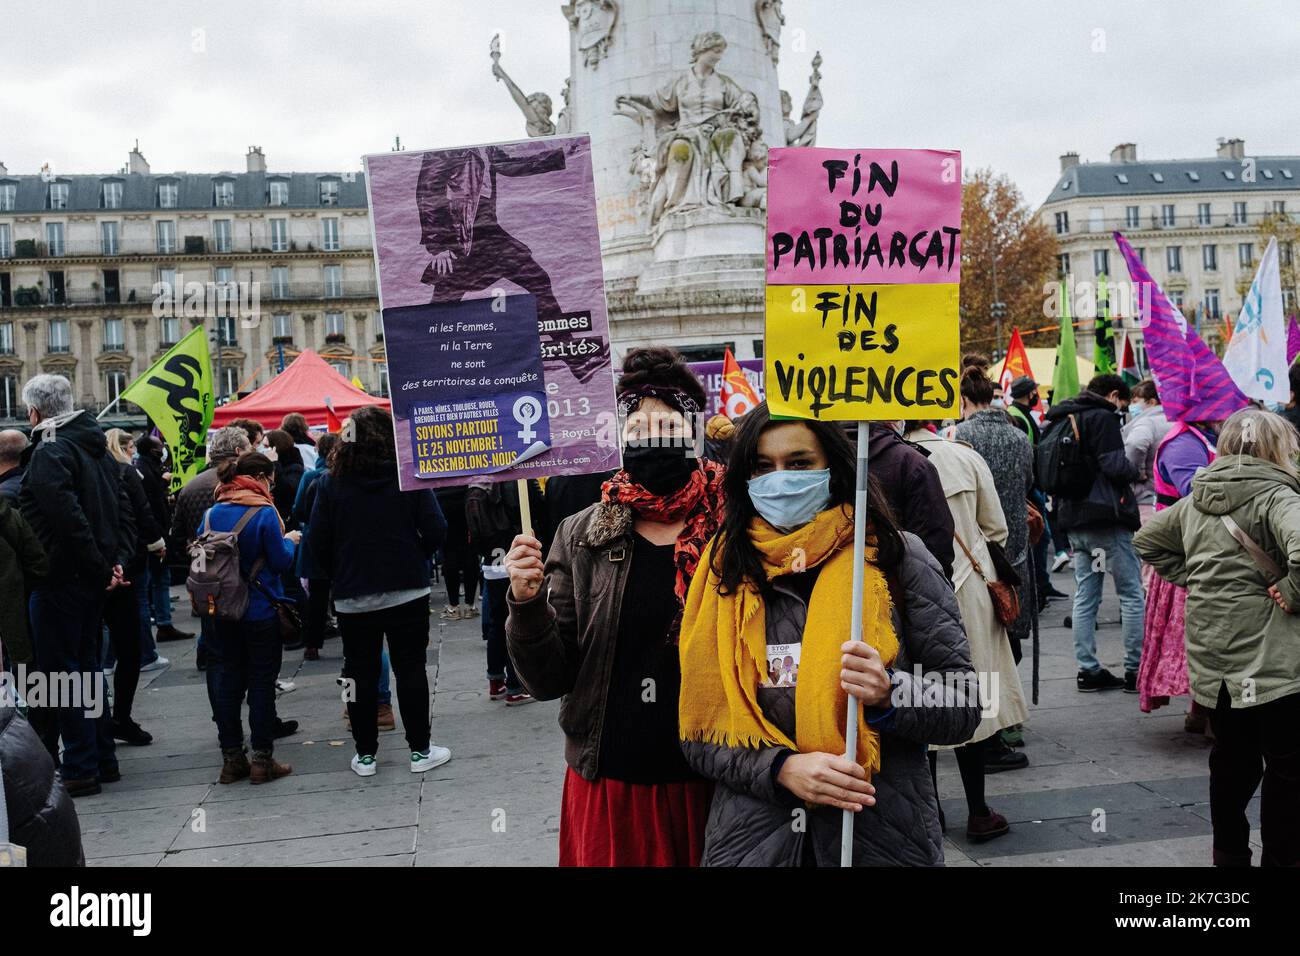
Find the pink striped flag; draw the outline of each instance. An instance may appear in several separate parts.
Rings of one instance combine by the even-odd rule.
[[[1126,262],[1135,290],[1135,306],[1144,321],[1143,332],[1149,364],[1157,385],[1166,416],[1171,420],[1190,422],[1222,421],[1249,404],[1249,400],[1234,383],[1223,364],[1172,304],[1151,276],[1132,247],[1119,231],[1112,233]]]
[[[1300,352],[1300,323],[1297,323],[1296,317],[1293,314],[1289,319],[1287,342],[1287,358],[1288,364],[1294,363],[1296,357]]]

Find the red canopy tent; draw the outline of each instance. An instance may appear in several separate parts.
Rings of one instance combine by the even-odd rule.
[[[304,350],[276,377],[244,398],[216,408],[211,428],[222,428],[240,417],[259,421],[267,430],[278,427],[284,415],[298,411],[305,416],[309,425],[326,425],[326,398],[330,400],[337,415],[342,419],[360,407],[374,404],[389,409],[390,400],[367,394],[330,366],[313,350]]]

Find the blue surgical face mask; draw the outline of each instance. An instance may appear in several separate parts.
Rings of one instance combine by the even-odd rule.
[[[806,524],[830,505],[829,469],[813,470],[778,470],[748,481],[749,495],[758,514],[777,530],[788,533]]]

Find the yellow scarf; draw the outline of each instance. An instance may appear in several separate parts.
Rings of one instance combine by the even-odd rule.
[[[681,689],[679,703],[679,734],[682,739],[745,747],[780,745],[802,752],[845,753],[847,695],[840,685],[841,644],[849,638],[853,579],[853,509],[848,505],[819,513],[810,523],[786,535],[757,518],[748,533],[762,556],[769,580],[821,564],[808,606],[796,688],[796,742],[792,741],[765,717],[758,703],[757,693],[766,656],[765,608],[758,588],[748,581],[737,593],[720,596],[712,559],[717,537],[707,546],[689,590],[680,633]],[[886,667],[894,662],[899,646],[892,624],[890,595],[885,577],[875,564],[877,549],[869,545],[866,554],[862,638],[879,652]],[[870,773],[880,768],[879,735],[862,720],[857,737],[857,760]]]

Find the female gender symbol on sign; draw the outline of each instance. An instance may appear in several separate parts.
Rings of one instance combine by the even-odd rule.
[[[530,395],[524,395],[517,398],[513,406],[512,414],[516,421],[523,426],[517,434],[520,440],[530,442],[536,437],[538,433],[531,427],[541,419],[542,408],[538,399]]]

